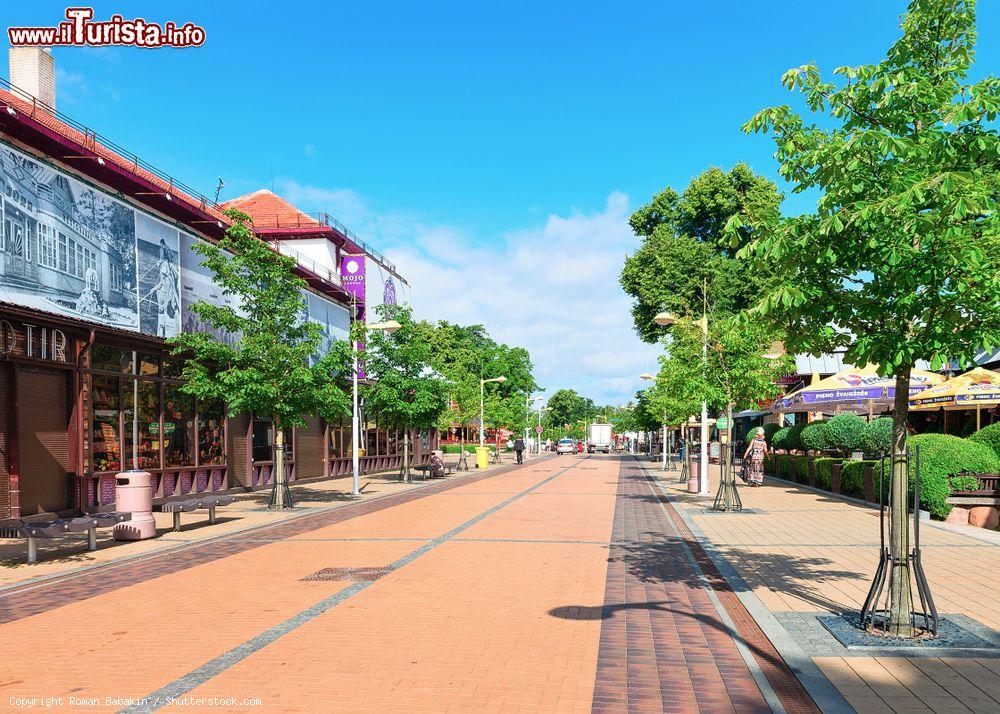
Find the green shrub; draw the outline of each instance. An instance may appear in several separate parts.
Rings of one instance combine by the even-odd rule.
[[[781,429],[780,425],[776,423],[769,423],[764,425],[765,439],[770,446],[775,434]]]
[[[974,442],[984,444],[991,448],[996,455],[1000,458],[1000,423],[995,423],[980,430],[971,435],[969,439]]]
[[[773,467],[773,472],[777,477],[786,479],[790,478],[792,456],[785,454],[778,454],[774,456]]]
[[[795,478],[799,483],[808,484],[808,474],[809,458],[805,456],[800,456],[795,459],[795,467],[796,469]]]
[[[875,468],[878,462],[867,460],[862,461],[854,460],[849,460],[844,462],[841,470],[841,493],[847,495],[858,498],[864,499],[866,495],[864,487],[864,472],[866,468],[870,466]]]
[[[818,458],[814,460],[814,472],[816,476],[816,486],[828,490],[832,490],[832,483],[833,465],[841,462],[843,460],[836,458]]]
[[[826,430],[828,422],[824,420],[816,420],[806,425],[801,431],[800,440],[802,448],[813,451],[824,451],[829,447]]]
[[[970,437],[975,431],[975,422],[972,420],[970,420],[965,423],[960,433],[960,437],[966,438]]]
[[[803,431],[808,424],[803,422],[792,425],[789,429],[788,435],[785,440],[787,449],[802,449],[801,435]]]
[[[772,449],[781,449],[786,450],[790,448],[788,445],[788,436],[790,432],[790,426],[781,428],[773,434],[770,444]]]
[[[893,420],[889,417],[881,417],[866,424],[863,432],[860,446],[867,459],[874,459],[890,452],[892,445],[892,430]]]
[[[827,448],[849,453],[860,447],[867,423],[854,413],[845,413],[833,417],[826,423],[825,436],[827,443]]]
[[[459,454],[462,448],[461,444],[442,444],[440,448],[446,454]],[[474,448],[472,444],[466,444],[465,448],[467,452],[472,453]]]
[[[949,479],[950,486],[952,492],[961,491],[972,491],[979,490],[979,480],[972,476],[956,476]]]
[[[941,519],[946,518],[952,507],[946,501],[951,491],[950,477],[978,473],[995,473],[1000,470],[1000,457],[984,444],[954,436],[941,434],[921,434],[909,438],[908,443],[911,455],[909,481],[911,498],[918,451],[921,470],[920,506],[935,517]]]

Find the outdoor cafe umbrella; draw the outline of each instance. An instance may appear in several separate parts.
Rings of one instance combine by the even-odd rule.
[[[815,380],[811,384],[775,401],[771,408],[771,412],[815,412],[828,410],[831,406],[836,411],[873,412],[877,408],[879,412],[891,405],[895,397],[895,375],[880,376],[876,365],[861,367],[848,367],[825,379]],[[911,396],[943,382],[944,378],[936,373],[915,369],[911,373],[908,392]]]
[[[981,407],[992,407],[1000,405],[1000,373],[977,367],[963,374],[954,377],[939,385],[910,397],[910,407],[914,410],[931,410],[940,408],[948,410],[976,409],[976,429],[980,428],[981,418],[980,411]]]

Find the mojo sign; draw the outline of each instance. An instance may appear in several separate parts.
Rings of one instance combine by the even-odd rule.
[[[26,323],[16,324],[6,319],[0,319],[0,355],[5,357],[12,356],[35,358],[63,363],[67,362],[68,339],[61,330]]]

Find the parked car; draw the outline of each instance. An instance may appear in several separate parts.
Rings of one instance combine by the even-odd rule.
[[[577,445],[575,440],[567,438],[565,439],[560,439],[556,446],[556,454],[572,454],[577,452]]]

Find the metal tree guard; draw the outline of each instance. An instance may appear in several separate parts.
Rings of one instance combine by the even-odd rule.
[[[886,585],[895,569],[909,565],[909,571],[915,583],[919,602],[919,608],[914,607],[912,582],[909,588],[911,619],[911,627],[917,631],[917,618],[923,618],[925,631],[936,635],[938,630],[938,614],[922,566],[920,546],[920,513],[919,509],[920,481],[920,450],[918,446],[914,453],[913,519],[912,523],[913,545],[902,563],[894,558],[886,542],[887,528],[891,533],[893,513],[885,507],[884,473],[887,458],[884,453],[880,461],[879,481],[880,531],[880,555],[878,567],[861,612],[861,627],[887,634],[890,615],[890,592]],[[910,452],[908,448],[904,451],[905,473],[909,473]],[[896,517],[909,518],[908,512]]]
[[[289,509],[294,508],[294,503],[287,478],[280,479],[280,486],[276,471],[272,470],[272,488],[268,504],[268,509],[272,510],[277,507],[277,503],[278,487],[282,488],[284,499],[283,498],[284,507]],[[283,468],[287,468],[287,454],[288,448],[286,444],[283,448],[285,453],[285,458],[283,461]]]
[[[742,510],[742,505],[735,479],[735,470],[732,465],[735,458],[734,445],[729,443],[720,444],[720,482],[713,506],[713,510],[727,512],[738,512]]]

